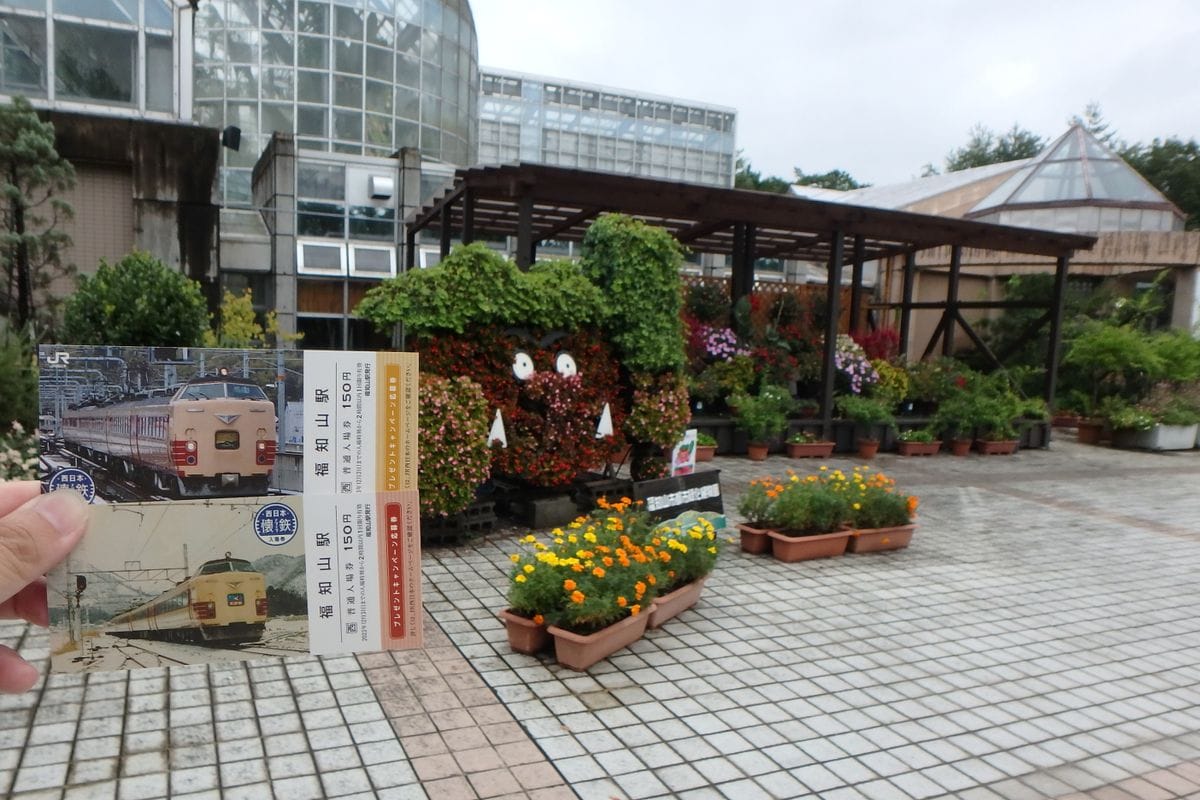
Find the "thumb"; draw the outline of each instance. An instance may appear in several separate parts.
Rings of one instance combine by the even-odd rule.
[[[65,490],[41,495],[0,519],[0,602],[7,600],[61,562],[80,539],[86,527],[88,516],[87,504],[79,494],[73,491]]]

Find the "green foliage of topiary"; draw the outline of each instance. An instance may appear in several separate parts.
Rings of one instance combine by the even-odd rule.
[[[447,258],[433,268],[408,271],[369,291],[355,311],[360,316],[385,329],[402,322],[408,332],[417,334],[447,331],[462,334],[470,327],[483,325],[524,326],[572,331],[599,323],[603,315],[604,299],[600,291],[570,261],[538,262],[525,274],[512,262],[480,242],[454,248]]]
[[[94,276],[81,278],[78,290],[67,301],[63,330],[65,343],[149,346],[199,346],[208,328],[209,315],[199,284],[167,266],[146,252],[134,251],[112,266],[103,260]]]
[[[679,275],[682,253],[679,245],[666,231],[622,215],[604,214],[589,227],[583,243],[582,270],[604,292],[608,307],[605,326],[622,362],[629,371],[660,372],[681,369],[685,363],[685,341],[681,315],[681,285]]]

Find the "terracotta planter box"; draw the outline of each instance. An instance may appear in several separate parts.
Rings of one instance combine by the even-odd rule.
[[[1078,420],[1076,428],[1077,441],[1082,444],[1098,445],[1103,438],[1104,426],[1103,422],[1084,420]]]
[[[740,543],[742,551],[753,554],[761,554],[767,552],[771,546],[768,529],[759,529],[740,523],[735,526],[740,532]]]
[[[708,462],[713,460],[717,449],[717,445],[697,445],[695,449],[696,454],[695,459],[698,462]]]
[[[1018,440],[993,441],[991,440],[977,440],[976,445],[978,452],[982,455],[1011,455],[1016,452],[1019,442]]]
[[[864,529],[854,530],[848,544],[848,552],[863,553],[902,549],[909,545],[916,527],[915,523],[909,525],[872,529]]]
[[[665,595],[656,598],[653,602],[653,606],[649,613],[647,628],[656,629],[669,620],[695,605],[699,599],[708,575],[684,585]]]
[[[973,443],[971,439],[953,439],[949,442],[952,455],[960,457],[966,457],[970,452]]]
[[[768,454],[769,446],[765,444],[749,443],[747,446],[747,452],[748,458],[752,461],[765,461]]]
[[[836,442],[818,441],[820,442],[798,443],[786,443],[788,457],[793,458],[828,458],[832,455]]]
[[[499,618],[505,623],[510,647],[516,652],[532,655],[540,652],[546,649],[550,643],[550,637],[546,625],[534,623],[532,619],[516,614],[507,609],[498,612]]]
[[[548,627],[549,634],[554,638],[556,659],[560,665],[582,672],[599,661],[637,641],[645,632],[649,615],[643,613],[635,616],[629,616],[595,633],[584,636],[553,626]]]
[[[830,557],[842,555],[846,550],[851,531],[845,530],[835,532],[810,536],[794,537],[785,535],[776,531],[768,531],[771,541],[773,554],[776,559],[786,563]]]
[[[857,453],[858,457],[865,460],[874,458],[878,452],[880,445],[879,440],[865,439],[857,439]]]
[[[902,456],[929,456],[936,455],[941,449],[941,441],[926,442],[906,441],[897,441],[897,448],[898,454]]]

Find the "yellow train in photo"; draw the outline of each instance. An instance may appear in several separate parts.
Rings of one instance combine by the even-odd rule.
[[[227,552],[224,558],[207,561],[197,570],[196,574],[154,599],[112,618],[108,624],[107,633],[118,636],[184,642],[234,644],[260,641],[267,621],[268,607],[265,577],[246,560],[234,558]]]
[[[267,494],[277,450],[275,407],[258,384],[248,380],[220,376],[194,379],[173,390],[157,390],[146,396],[117,401],[85,404],[64,411],[59,432],[65,448],[153,491],[179,497],[212,496],[251,496]]]

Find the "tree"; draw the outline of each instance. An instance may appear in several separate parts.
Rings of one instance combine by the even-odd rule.
[[[1111,148],[1119,147],[1115,129],[1104,119],[1099,102],[1093,101],[1086,105],[1082,116],[1074,115],[1068,119],[1068,125],[1080,125],[1104,145]]]
[[[952,151],[946,156],[946,172],[952,172],[975,167],[1033,157],[1039,153],[1045,144],[1045,139],[1015,124],[1007,133],[998,134],[981,124],[975,125],[970,132],[970,138],[965,146]]]
[[[46,290],[55,278],[70,274],[74,268],[63,264],[60,253],[71,244],[69,236],[57,227],[71,216],[71,207],[56,195],[74,186],[74,168],[54,150],[55,136],[52,124],[41,121],[27,100],[17,96],[10,104],[0,106],[0,251],[3,284],[0,288],[0,311],[12,318],[20,328],[33,321],[35,309],[52,310],[52,301]]]
[[[742,156],[739,150],[735,164],[735,179],[734,188],[780,193],[787,193],[790,183],[786,179],[775,176],[763,177],[759,171],[753,169],[749,161]]]
[[[860,183],[844,170],[836,169],[823,173],[805,173],[797,167],[794,171],[795,175],[795,183],[829,189],[847,191],[864,187],[868,185]]]
[[[1129,164],[1182,210],[1186,216],[1186,227],[1190,230],[1200,229],[1200,144],[1194,138],[1186,141],[1174,137],[1163,140],[1155,138],[1149,145],[1139,144],[1126,145],[1119,153]]]
[[[64,323],[64,341],[73,343],[160,346],[199,346],[208,328],[209,316],[199,283],[167,267],[148,253],[135,251],[112,266],[102,260],[95,277],[82,276],[77,292],[67,300]]]
[[[240,297],[227,290],[224,292],[215,329],[205,331],[203,335],[203,346],[239,349],[275,347],[283,341],[298,341],[304,334],[280,334],[276,312],[272,310],[265,315],[265,324],[259,324],[253,305],[251,289],[246,288]]]

